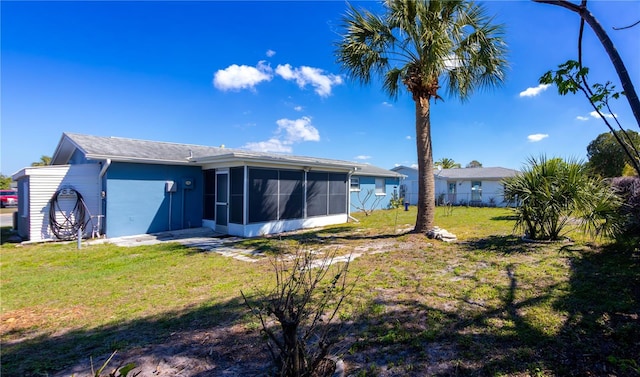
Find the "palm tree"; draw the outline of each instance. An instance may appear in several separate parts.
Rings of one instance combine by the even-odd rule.
[[[443,158],[435,162],[435,166],[444,169],[460,168],[462,164],[456,163],[453,159],[447,158]]]
[[[42,155],[39,161],[35,162],[34,162],[30,165],[34,167],[39,166],[46,166],[50,165],[51,161],[51,157],[50,156]]]
[[[505,201],[519,204],[515,210],[517,218],[515,228],[523,231],[528,239],[553,240],[561,239],[577,219],[582,230],[593,235],[615,236],[619,234],[624,220],[620,214],[620,200],[605,181],[588,175],[586,165],[576,160],[565,161],[559,158],[548,159],[544,154],[538,159],[530,158],[527,166],[519,175],[503,180]]]
[[[506,45],[503,40],[503,25],[494,25],[482,6],[466,0],[386,0],[383,5],[385,9],[384,15],[378,16],[366,10],[359,11],[351,5],[344,19],[345,33],[337,48],[338,61],[350,77],[368,85],[374,76],[381,76],[384,90],[393,98],[397,98],[402,86],[410,93],[415,103],[416,123],[416,139],[419,181],[418,212],[414,232],[426,232],[433,227],[435,200],[430,116],[431,100],[441,99],[439,92],[442,83],[449,94],[465,99],[477,88],[500,84],[504,80],[506,67]]]

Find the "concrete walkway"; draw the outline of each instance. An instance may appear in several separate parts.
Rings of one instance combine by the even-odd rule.
[[[193,248],[207,252],[214,252],[226,257],[230,257],[245,262],[257,262],[266,256],[262,252],[254,249],[243,249],[234,245],[245,238],[230,236],[218,233],[207,227],[196,228],[148,234],[102,239],[89,240],[87,244],[107,243],[123,247],[132,247],[157,244],[165,242],[175,242],[187,247]],[[334,257],[329,264],[351,261],[366,254],[374,254],[388,252],[391,246],[388,242],[381,244],[356,246],[351,254]],[[317,268],[327,262],[320,258],[312,263],[311,268]],[[335,249],[339,246],[328,246],[315,251],[318,253],[323,253],[322,249]]]
[[[247,262],[256,262],[259,258],[264,257],[262,253],[256,250],[238,248],[233,245],[237,242],[243,240],[243,238],[224,235],[216,232],[209,228],[204,227],[200,228],[196,228],[156,233],[152,234],[144,234],[132,236],[118,237],[106,239],[96,239],[88,241],[88,244],[108,243],[123,247],[132,247],[157,244],[165,242],[175,242],[187,247],[194,248],[204,251],[215,252],[222,255]]]

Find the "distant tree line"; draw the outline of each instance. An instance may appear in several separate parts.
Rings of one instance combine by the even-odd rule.
[[[461,168],[461,164],[454,161],[453,159],[449,158],[442,158],[434,163],[434,167],[436,168],[449,169],[457,168]],[[465,167],[466,168],[475,168],[482,167],[482,163],[476,160],[472,160],[472,161],[468,163]]]

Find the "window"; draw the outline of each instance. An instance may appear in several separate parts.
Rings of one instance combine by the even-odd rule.
[[[471,184],[471,191],[472,189],[471,197],[471,201],[475,201],[477,202],[482,201],[482,192],[481,181],[472,181]]]
[[[386,190],[385,179],[383,178],[376,178],[375,181],[375,194],[378,195],[386,195]]]
[[[360,191],[360,186],[359,177],[351,177],[350,180],[350,191]]]

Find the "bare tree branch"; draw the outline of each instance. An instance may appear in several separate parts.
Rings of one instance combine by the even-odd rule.
[[[613,27],[613,30],[622,30],[631,28],[636,26],[640,24],[640,20],[632,24],[627,26],[621,27]]]
[[[634,87],[625,65],[616,48],[604,29],[598,21],[586,7],[586,0],[582,0],[581,6],[572,3],[566,0],[533,0],[534,2],[554,5],[562,7],[578,14],[582,20],[586,21],[592,29],[605,49],[617,73],[637,124],[640,129],[640,101]]]

